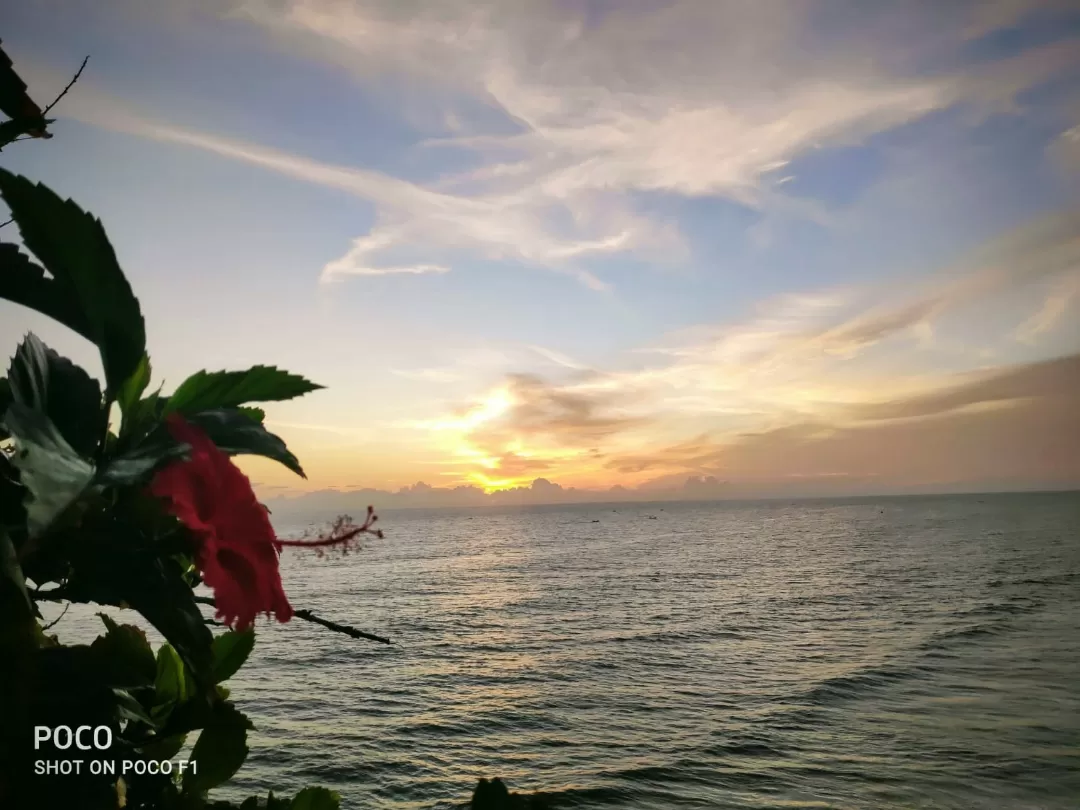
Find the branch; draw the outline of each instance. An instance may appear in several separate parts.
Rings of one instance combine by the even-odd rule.
[[[351,626],[337,623],[320,617],[307,610],[296,610],[293,615],[297,618],[314,623],[356,639],[365,639],[389,645],[393,643],[390,639],[362,631]],[[212,606],[217,606],[214,598],[195,595],[194,599],[196,603]]]
[[[295,617],[320,625],[336,632],[342,633],[356,639],[365,639],[389,645],[393,643],[390,639],[362,631],[347,625],[340,624],[324,619],[313,614],[307,610],[299,610],[294,612]]]
[[[293,615],[297,618],[317,624],[333,631],[347,635],[355,639],[365,639],[388,645],[394,644],[390,639],[363,631],[348,625],[340,624],[320,617],[307,610],[296,610]],[[32,590],[29,595],[37,600],[48,601],[65,601],[69,599],[69,594],[65,588],[60,587],[44,591],[37,589]],[[196,603],[211,606],[216,606],[216,601],[211,597],[194,595],[193,599]],[[224,626],[223,624],[211,619],[205,623]]]
[[[2,228],[14,222],[14,218],[9,218],[9,219],[0,224],[0,228]]]
[[[68,602],[64,607],[59,616],[51,622],[43,626],[42,629],[43,632],[50,629],[58,623],[64,616],[68,611],[72,603]]]
[[[51,109],[55,107],[58,102],[64,97],[80,77],[88,61],[89,55],[84,59],[80,67],[72,79],[59,95],[46,107],[42,113],[42,117],[45,117]]]

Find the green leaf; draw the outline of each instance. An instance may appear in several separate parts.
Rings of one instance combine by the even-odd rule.
[[[78,497],[92,480],[94,468],[74,451],[45,414],[15,402],[10,405],[3,421],[15,441],[16,452],[11,458],[12,464],[19,470],[21,482],[29,492],[30,500],[26,505],[28,529],[32,537],[41,533]]]
[[[253,649],[255,642],[255,634],[253,628],[248,628],[244,630],[228,631],[215,637],[212,647],[212,655],[213,659],[212,670],[213,679],[215,683],[221,683],[234,675],[243,665]]]
[[[160,396],[160,391],[155,391],[148,396],[131,404],[121,423],[120,440],[117,446],[124,451],[128,450],[140,442],[151,432],[160,426],[165,402]]]
[[[322,787],[307,787],[300,791],[294,798],[289,806],[289,810],[339,810],[341,797],[338,793]]]
[[[287,400],[323,388],[300,376],[291,374],[272,366],[255,366],[245,371],[197,372],[185,380],[169,398],[167,412],[177,411],[187,414],[217,408],[236,407],[250,402]]]
[[[62,297],[69,300],[83,314],[84,322],[101,353],[108,391],[114,394],[136,369],[145,350],[145,328],[139,305],[119,265],[113,249],[99,220],[81,209],[71,200],[64,200],[45,186],[32,183],[25,178],[0,169],[0,192],[20,230],[24,244],[41,262],[50,274]]]
[[[191,758],[197,765],[187,770],[183,779],[183,792],[189,794],[203,794],[231,778],[244,762],[249,751],[246,741],[250,721],[230,704],[221,704],[215,714],[214,721],[202,731],[192,751]]]
[[[132,625],[119,625],[105,614],[98,614],[107,628],[106,634],[95,639],[90,646],[100,657],[102,671],[106,674],[107,682],[114,686],[127,687],[147,686],[155,683],[157,668],[154,654],[143,631],[139,628]]]
[[[129,413],[139,400],[148,385],[151,378],[151,366],[148,355],[144,353],[132,373],[119,388],[116,395],[116,400],[121,410],[122,415],[126,418]]]
[[[199,412],[188,417],[189,421],[204,430],[217,447],[227,454],[251,454],[263,456],[277,461],[302,477],[306,477],[297,459],[288,449],[283,440],[268,431],[260,424],[253,421],[238,410],[224,408]]]
[[[42,411],[48,416],[71,447],[79,454],[86,457],[93,456],[101,439],[105,425],[105,414],[99,385],[86,371],[49,348],[32,333],[28,333],[18,348],[11,362],[8,377],[12,400],[32,409]]]
[[[255,407],[239,407],[235,409],[255,422],[263,423],[265,419],[265,410]]]
[[[174,648],[168,644],[163,644],[159,649],[156,661],[156,673],[154,681],[155,691],[155,701],[158,705],[177,704],[182,703],[189,697],[183,662]]]
[[[177,441],[170,436],[167,430],[162,429],[156,431],[142,443],[132,450],[109,459],[99,471],[94,482],[104,486],[127,486],[140,485],[148,481],[157,470],[173,461],[184,457],[191,449],[189,445]]]

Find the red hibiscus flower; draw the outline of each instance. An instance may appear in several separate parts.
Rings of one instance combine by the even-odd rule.
[[[249,480],[209,438],[203,431],[174,414],[167,418],[168,429],[174,438],[191,446],[190,459],[171,463],[156,474],[149,488],[154,495],[168,500],[168,510],[183,522],[197,539],[196,563],[206,584],[214,590],[217,616],[231,627],[244,628],[252,625],[257,614],[273,614],[281,622],[288,622],[294,613],[283,591],[278,562],[280,545],[263,506],[257,501]]]

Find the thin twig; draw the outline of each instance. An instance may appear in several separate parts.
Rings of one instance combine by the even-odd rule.
[[[363,631],[349,625],[340,624],[320,617],[307,610],[298,610],[293,613],[296,618],[317,624],[333,631],[344,634],[356,639],[365,639],[392,646],[392,641],[388,638]],[[65,588],[59,587],[45,591],[35,589],[30,591],[30,596],[36,600],[51,601],[61,601],[69,598]],[[214,607],[216,603],[213,597],[195,595],[193,598],[196,603]],[[217,624],[214,620],[208,619],[207,624]]]
[[[2,228],[14,222],[14,218],[9,218],[9,219],[0,224],[0,228]]]
[[[293,615],[297,618],[320,625],[336,632],[342,633],[356,639],[365,639],[389,645],[393,643],[390,639],[366,632],[350,626],[337,623],[320,617],[307,610],[296,610]],[[197,603],[215,607],[216,601],[211,597],[195,596],[194,599]]]
[[[392,644],[390,639],[362,631],[347,625],[340,624],[324,619],[313,614],[307,610],[299,610],[294,612],[294,616],[310,622],[318,624],[331,630],[345,634],[353,638],[370,640],[388,645]]]
[[[80,67],[72,79],[59,95],[46,107],[42,113],[42,117],[45,117],[49,112],[68,92],[80,77],[89,59],[89,55],[84,58]]]
[[[60,614],[56,619],[42,627],[43,632],[50,629],[58,623],[64,616],[70,607],[72,603],[68,602],[64,607]]]

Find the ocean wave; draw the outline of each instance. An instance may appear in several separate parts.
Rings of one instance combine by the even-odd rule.
[[[851,699],[869,691],[889,686],[898,682],[916,677],[920,674],[917,669],[889,666],[881,666],[825,679],[804,693],[799,698],[800,702],[816,706],[829,706]]]

